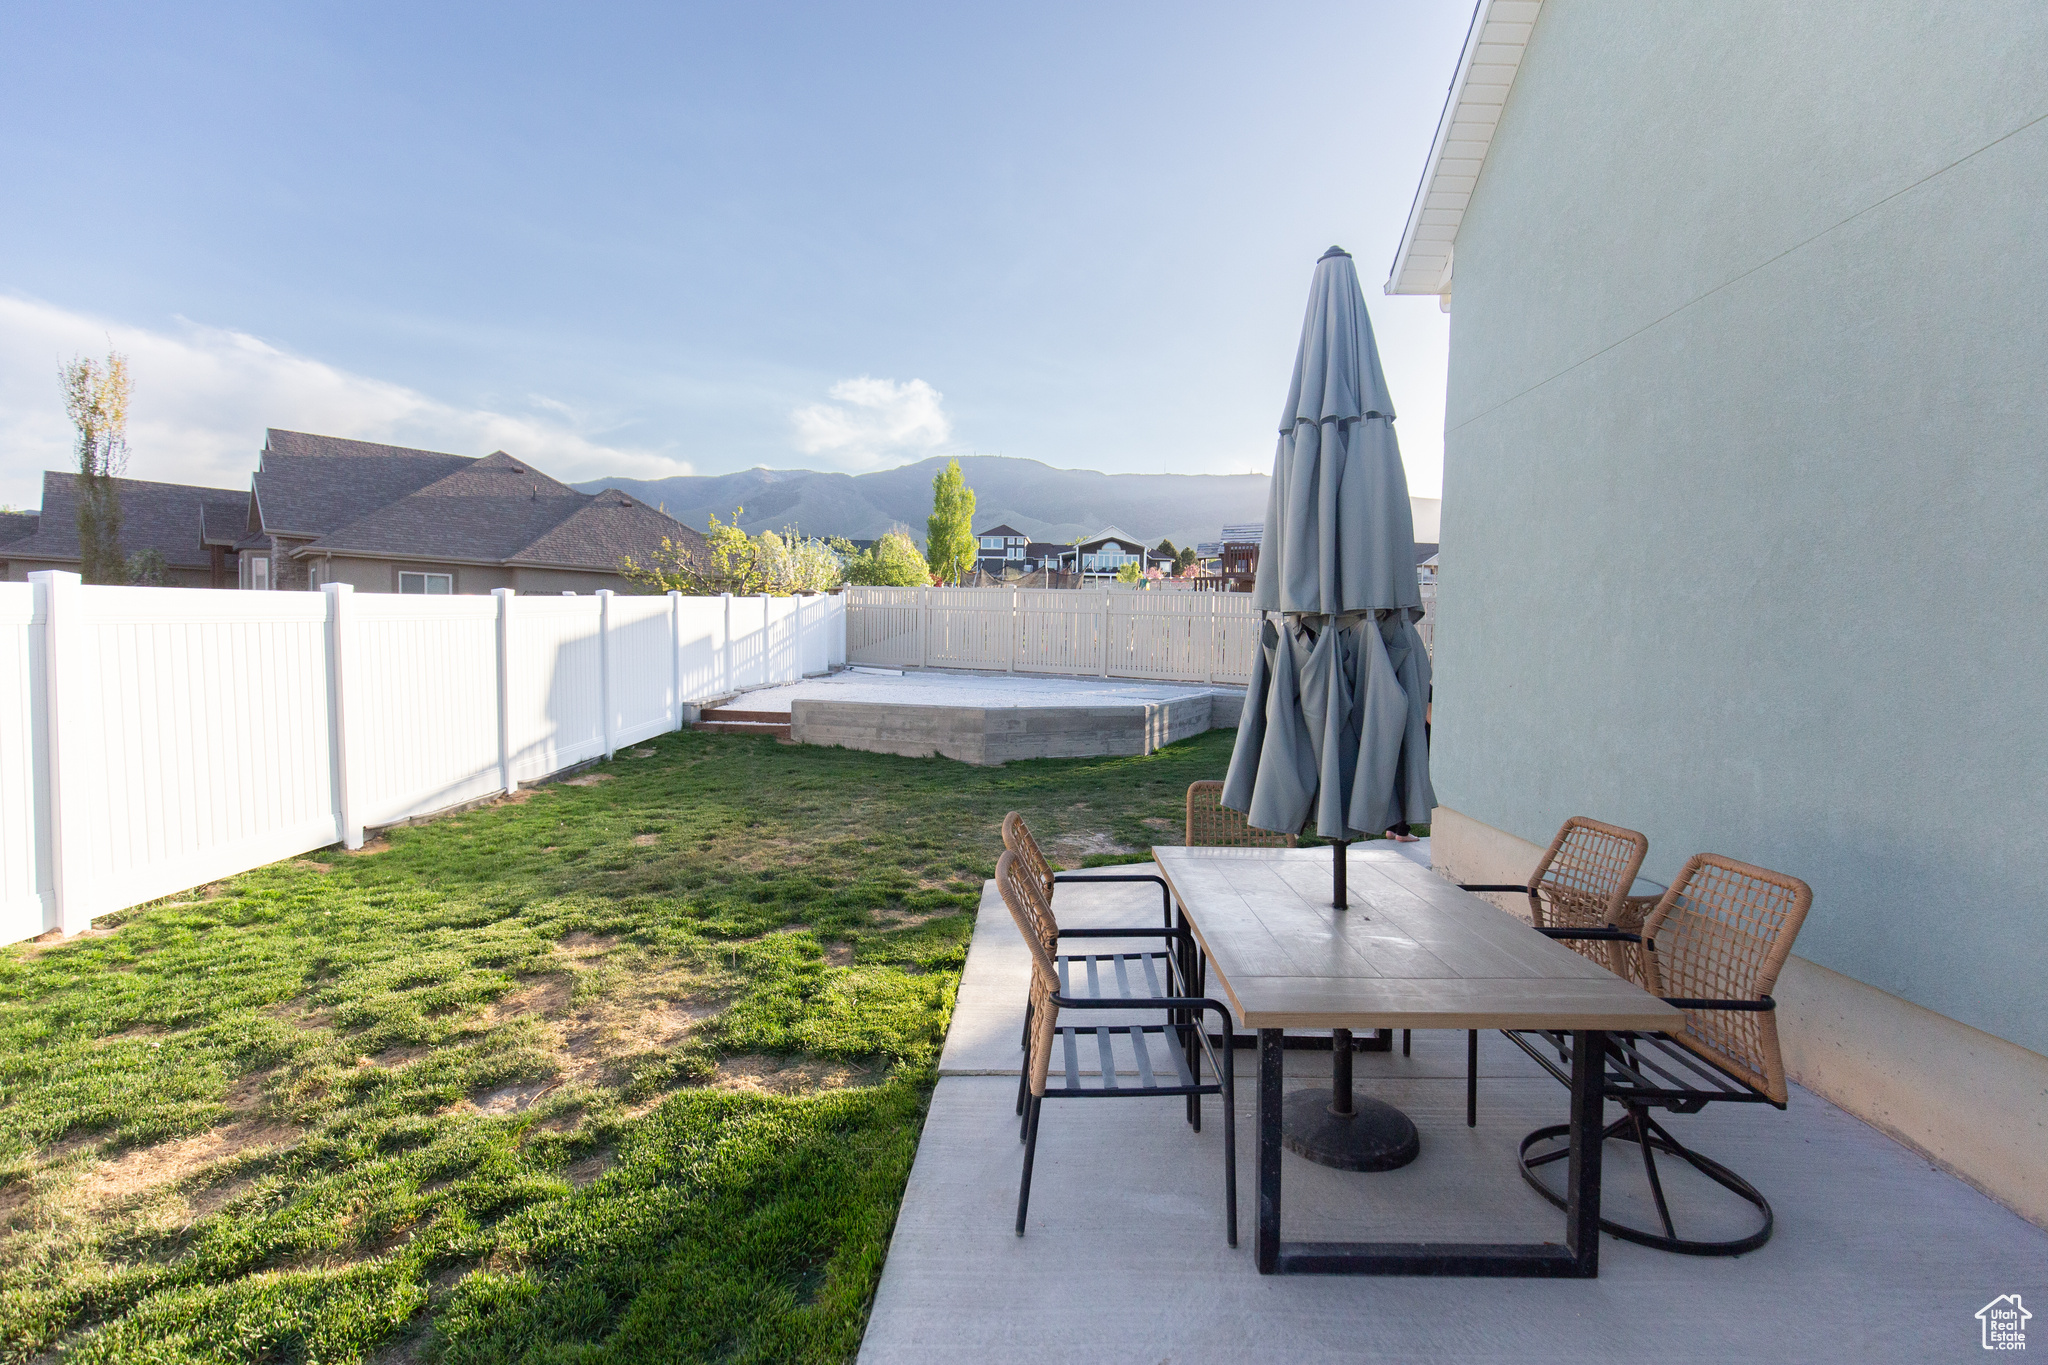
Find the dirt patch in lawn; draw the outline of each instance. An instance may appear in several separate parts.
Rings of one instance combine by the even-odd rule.
[[[564,786],[581,787],[593,786],[601,782],[613,780],[614,775],[609,773],[598,773],[592,772],[583,774],[563,780],[560,784]]]
[[[297,1126],[262,1118],[246,1118],[191,1136],[129,1150],[82,1171],[72,1189],[72,1199],[93,1208],[106,1208],[128,1203],[144,1193],[188,1179],[206,1166],[259,1151],[280,1149],[296,1142],[303,1132]]]
[[[1098,855],[1122,855],[1138,851],[1121,843],[1106,832],[1080,832],[1061,835],[1049,841],[1047,848],[1064,871],[1081,867],[1086,857]]]
[[[881,1074],[881,1068],[808,1058],[753,1054],[738,1054],[720,1060],[711,1088],[786,1095],[810,1093],[870,1084]]]

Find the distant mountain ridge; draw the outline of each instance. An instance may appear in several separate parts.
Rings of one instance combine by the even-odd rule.
[[[1037,540],[1064,543],[1114,525],[1152,545],[1164,538],[1178,546],[1218,540],[1222,525],[1263,521],[1270,482],[1268,475],[1115,474],[1055,468],[1035,460],[1000,456],[963,456],[959,464],[976,497],[975,531],[1005,522]],[[582,492],[616,487],[701,530],[712,514],[729,520],[736,506],[745,508],[739,523],[748,532],[793,526],[807,534],[868,540],[901,523],[922,544],[933,479],[946,460],[936,457],[898,468],[857,475],[800,470],[751,469],[730,474],[647,480],[608,478],[574,484]]]

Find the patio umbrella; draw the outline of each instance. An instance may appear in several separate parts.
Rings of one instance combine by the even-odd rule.
[[[1287,402],[1282,415],[1253,599],[1267,615],[1221,800],[1258,828],[1293,833],[1308,825],[1334,844],[1333,905],[1347,907],[1346,848],[1350,840],[1428,818],[1435,799],[1429,782],[1425,722],[1431,668],[1414,625],[1422,616],[1407,485],[1392,424],[1395,418],[1355,269],[1349,254],[1333,246],[1317,263]],[[1287,1144],[1313,1159],[1352,1169],[1389,1169],[1413,1158],[1418,1144],[1413,1124],[1391,1105],[1351,1103],[1349,1032],[1335,1030],[1336,1091],[1328,1110],[1289,1105]]]

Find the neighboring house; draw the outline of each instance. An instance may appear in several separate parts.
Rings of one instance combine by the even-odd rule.
[[[1221,578],[1221,591],[1250,593],[1255,583],[1264,524],[1224,525],[1218,549],[1217,575]]]
[[[1168,562],[1166,557],[1158,555],[1147,548],[1142,540],[1111,526],[1093,536],[1069,546],[1060,547],[1048,566],[1066,573],[1079,573],[1080,581],[1113,579],[1125,564],[1136,564],[1141,570],[1155,563]]]
[[[629,587],[618,568],[623,557],[645,560],[667,539],[701,546],[701,534],[618,490],[581,494],[503,451],[475,458],[271,429],[247,504],[239,547],[243,588],[305,589],[339,581],[372,592],[482,594],[503,586],[525,593],[585,592]]]
[[[232,586],[237,572],[233,548],[205,545],[201,531],[204,519],[241,519],[249,496],[244,491],[121,478],[115,481],[122,519],[119,541],[126,556],[153,549],[165,558],[169,586],[206,588]],[[45,471],[40,513],[0,513],[0,563],[5,581],[25,581],[28,573],[40,570],[80,571],[82,563],[77,525],[77,475]]]
[[[1418,579],[1419,583],[1433,583],[1436,577],[1438,562],[1438,543],[1418,541],[1415,547],[1416,551]]]
[[[2048,611],[2042,451],[2048,450],[2048,141],[2038,73],[2048,70],[2048,6],[2013,2],[1884,11],[1847,0],[1782,5],[1484,2],[1480,7],[1386,288],[1441,297],[1458,316],[1449,333],[1444,532],[1462,567],[1435,634],[1433,859],[1445,876],[1499,884],[1524,877],[1563,819],[1581,813],[1646,832],[1648,875],[1668,882],[1692,853],[1708,850],[1803,877],[1816,899],[1774,993],[1788,1071],[1800,1084],[1907,1141],[2037,1222],[2048,1222],[2041,1135],[2048,1130],[2048,917]]]
[[[1006,523],[981,531],[978,538],[979,547],[976,567],[985,573],[1000,577],[1009,569],[1020,573],[1027,572],[1029,537]]]

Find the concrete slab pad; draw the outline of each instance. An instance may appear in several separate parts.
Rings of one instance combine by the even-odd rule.
[[[1774,1201],[1779,1231],[1764,1249],[1733,1260],[1678,1257],[1603,1237],[1601,1278],[1594,1282],[1258,1276],[1252,1264],[1252,1056],[1238,1058],[1240,1247],[1224,1245],[1220,1105],[1210,1099],[1202,1133],[1190,1131],[1175,1100],[1047,1104],[1026,1237],[1011,1233],[1021,1156],[1014,1107],[1025,956],[999,900],[985,897],[938,1083],[860,1357],[868,1365],[963,1361],[1009,1362],[1480,1361],[1514,1362],[1941,1361],[1981,1358],[1976,1310],[2001,1293],[2048,1303],[2048,1236],[1839,1109],[1796,1089],[1788,1112],[1733,1104],[1667,1120],[1687,1140],[1747,1176]],[[1403,1171],[1366,1175],[1335,1172],[1284,1154],[1284,1227],[1289,1238],[1560,1239],[1563,1216],[1522,1183],[1513,1155],[1524,1132],[1565,1118],[1565,1091],[1498,1034],[1483,1034],[1479,1127],[1463,1126],[1464,1035],[1416,1033],[1413,1052],[1357,1056],[1357,1087],[1403,1107],[1423,1131],[1423,1155]],[[1063,889],[1062,917],[1121,923],[1156,921],[1157,909],[1128,888]],[[1629,1146],[1608,1147],[1608,1214],[1647,1215],[1647,1192]],[[1719,1192],[1676,1171],[1667,1174],[1679,1217],[1713,1215]],[[1289,1087],[1327,1084],[1328,1054],[1288,1056]]]

